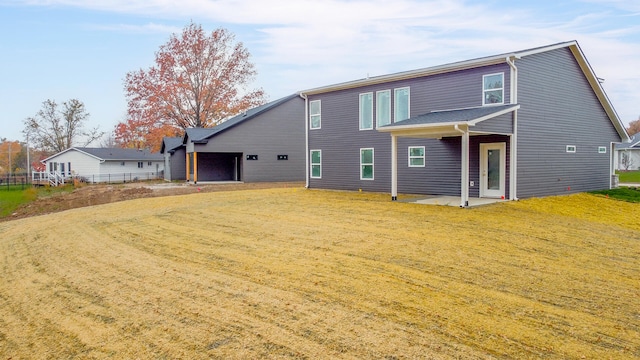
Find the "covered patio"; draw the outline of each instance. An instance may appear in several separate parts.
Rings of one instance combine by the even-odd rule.
[[[378,131],[388,133],[392,136],[391,147],[391,190],[392,200],[397,200],[398,190],[398,137],[441,139],[447,137],[461,137],[460,194],[457,198],[460,207],[470,207],[470,157],[479,155],[479,159],[475,158],[479,166],[478,172],[479,188],[477,192],[477,199],[516,200],[517,138],[517,111],[521,106],[517,104],[508,104],[455,110],[435,111],[379,128]],[[477,140],[472,153],[470,145],[470,137],[497,134],[499,141]],[[450,203],[453,199],[448,197],[446,201]],[[474,198],[473,203],[481,202]],[[509,160],[507,166],[507,155]]]

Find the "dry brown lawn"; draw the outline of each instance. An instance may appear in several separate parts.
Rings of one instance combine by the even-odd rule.
[[[640,206],[585,194],[512,202],[465,210],[457,208],[390,202],[389,195],[305,190],[301,188],[279,188],[138,199],[0,223],[0,359],[149,359],[260,359],[444,359],[469,358],[630,359],[640,357]]]

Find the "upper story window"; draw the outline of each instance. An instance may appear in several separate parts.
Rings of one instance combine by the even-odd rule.
[[[391,123],[391,94],[390,90],[385,90],[376,92],[376,115],[377,127],[388,125]]]
[[[368,130],[373,129],[373,93],[365,93],[359,95],[359,130]]]
[[[309,101],[309,109],[310,125],[310,129],[320,129],[321,127],[321,101],[319,100]]]
[[[504,73],[498,73],[496,74],[483,75],[483,105],[504,104]]]
[[[143,168],[143,162],[138,162],[137,167],[139,168]]]
[[[394,89],[394,122],[396,122],[408,119],[410,116],[410,90],[409,86],[404,88]]]

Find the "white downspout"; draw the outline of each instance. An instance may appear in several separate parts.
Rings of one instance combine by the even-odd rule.
[[[308,125],[309,127],[308,104],[308,98],[306,94],[300,92],[299,96],[304,99],[305,103],[305,147],[306,151],[305,160],[305,188],[309,188],[309,173],[310,169],[309,162],[309,132]]]
[[[518,144],[517,139],[518,113],[518,108],[513,113],[513,133],[511,137],[510,150],[510,192],[509,200],[518,200],[517,193],[517,148]],[[515,64],[515,59],[519,59],[519,57],[514,56],[505,58],[511,69],[510,80],[510,104],[518,104],[518,70]]]
[[[461,190],[461,202],[460,207],[468,207],[469,201],[469,135],[468,131],[464,131],[459,128],[458,124],[454,124],[454,129],[462,134],[461,137]]]
[[[396,201],[398,193],[397,186],[398,169],[397,158],[397,136],[392,134],[391,137],[392,138],[391,145],[391,171],[392,181],[391,185],[392,201]]]

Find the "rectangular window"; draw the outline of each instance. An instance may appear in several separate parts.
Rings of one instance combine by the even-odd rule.
[[[71,164],[72,163],[68,162],[68,168],[67,166],[68,175],[71,175]]]
[[[416,147],[408,147],[408,167],[425,167],[425,146],[420,146]]]
[[[394,89],[394,122],[397,122],[408,119],[410,116],[410,88],[408,87],[402,88]]]
[[[148,166],[152,166],[152,162],[150,160],[147,164]]]
[[[495,74],[483,75],[483,105],[502,104],[504,103],[504,74],[502,73]]]
[[[600,146],[599,148],[598,146],[598,153],[605,154],[606,154],[607,150],[608,149],[604,146]]]
[[[120,164],[121,166],[125,166],[125,162],[123,160]]]
[[[566,148],[566,152],[569,153],[576,153],[576,146],[574,145],[567,145]]]
[[[373,129],[373,93],[365,93],[359,95],[359,130],[368,130]]]
[[[360,180],[374,180],[374,148],[365,148],[360,150]]]
[[[377,127],[388,125],[391,123],[391,94],[390,90],[385,90],[376,92],[376,115]]]
[[[143,168],[143,164],[144,166],[143,162],[138,162],[137,167],[139,168]]]
[[[60,172],[63,176],[65,173],[65,163],[60,163]]]
[[[321,101],[319,100],[314,100],[309,103],[310,128],[311,129],[320,129],[321,127]]]
[[[311,178],[320,178],[322,177],[321,160],[321,150],[312,150],[310,151],[311,161]]]

